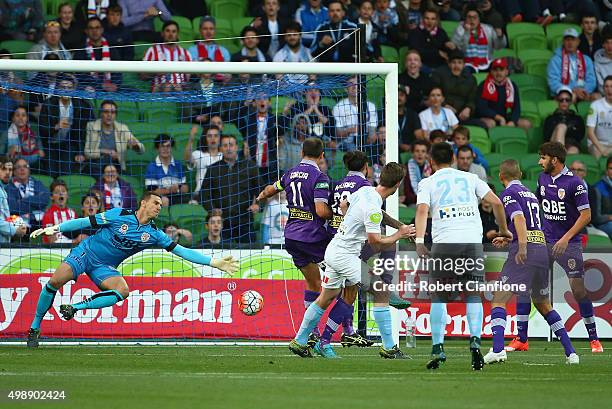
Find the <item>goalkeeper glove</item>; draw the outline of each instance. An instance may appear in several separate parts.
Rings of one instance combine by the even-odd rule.
[[[35,230],[30,234],[30,238],[34,239],[44,233],[45,235],[50,236],[55,234],[59,232],[60,231],[59,226],[60,225],[55,225],[51,226]]]
[[[231,256],[226,256],[220,259],[211,259],[210,264],[211,266],[216,268],[227,273],[231,276],[238,270],[239,266],[238,260],[236,260]]]

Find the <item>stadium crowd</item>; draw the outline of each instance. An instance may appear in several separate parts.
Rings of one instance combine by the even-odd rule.
[[[243,1],[245,17],[229,16],[213,2],[196,2],[149,0],[81,0],[58,4],[54,18],[47,19],[50,1],[32,0],[0,1],[0,58],[22,58],[9,46],[29,43],[26,58],[38,60],[298,62],[355,62],[354,29],[365,26],[365,62],[399,62],[399,148],[408,171],[400,196],[402,206],[415,204],[417,183],[431,174],[427,155],[432,142],[446,141],[454,145],[458,168],[493,183],[496,176],[481,147],[502,146],[506,135],[523,135],[526,145],[551,140],[563,142],[571,154],[584,153],[606,165],[602,173],[589,175],[594,210],[593,225],[612,238],[612,46],[612,13],[608,2],[593,0],[439,0]],[[262,204],[254,200],[258,191],[299,160],[302,140],[314,136],[324,140],[328,160],[320,168],[333,167],[338,156],[359,147],[371,155],[373,183],[378,169],[385,163],[385,126],[380,95],[370,95],[360,107],[358,78],[346,78],[340,98],[331,100],[319,90],[317,76],[287,75],[276,79],[304,85],[304,92],[275,109],[268,95],[248,95],[227,103],[212,97],[227,88],[271,80],[265,76],[216,74],[189,75],[181,73],[132,76],[118,73],[32,73],[27,78],[6,71],[0,74],[0,144],[2,187],[0,191],[0,243],[23,237],[25,231],[7,218],[18,214],[31,229],[116,207],[134,209],[143,190],[156,191],[171,210],[191,208],[193,219],[169,216],[161,223],[173,238],[192,244],[253,243],[282,244],[282,227],[288,215],[285,197]],[[109,98],[98,103],[74,96],[71,91],[112,93],[141,90],[143,82],[151,93],[188,91],[200,95],[198,102],[179,103],[173,121],[189,125],[180,132],[159,132],[145,141],[134,121],[119,120],[126,105]],[[239,23],[240,46],[233,40],[217,40],[228,22]],[[586,170],[600,170],[576,159],[570,168],[587,179]],[[58,235],[49,242],[78,242],[92,232],[80,232],[72,237]],[[22,83],[48,92],[22,92],[1,84]],[[69,178],[88,174],[87,185],[74,190]],[[131,167],[131,159],[141,155],[149,161],[141,168]],[[517,28],[536,30],[540,35],[516,35]],[[483,221],[491,220],[490,209],[483,208]],[[79,213],[69,206],[81,203]],[[198,214],[199,220],[200,227],[191,224]]]

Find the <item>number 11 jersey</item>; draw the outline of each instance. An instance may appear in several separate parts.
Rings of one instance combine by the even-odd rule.
[[[328,234],[325,227],[326,220],[319,217],[316,213],[316,202],[328,203],[330,184],[329,178],[321,172],[315,162],[308,160],[302,160],[298,165],[288,170],[276,183],[277,190],[286,190],[289,212],[289,216],[284,233],[286,239],[309,243],[319,242],[328,239]]]

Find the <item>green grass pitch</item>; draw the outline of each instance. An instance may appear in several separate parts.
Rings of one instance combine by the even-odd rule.
[[[61,403],[11,403],[4,397],[0,398],[0,408],[12,407],[105,408],[239,408],[291,409],[302,408],[453,408],[600,408],[609,407],[612,396],[612,345],[604,343],[605,354],[592,355],[585,340],[574,341],[582,362],[577,366],[567,366],[559,342],[530,341],[530,351],[510,354],[508,363],[485,367],[481,372],[472,372],[466,342],[455,340],[447,343],[448,362],[435,372],[424,369],[431,346],[426,339],[418,339],[418,349],[404,349],[412,356],[413,360],[391,361],[378,358],[378,348],[355,349],[337,348],[340,360],[303,359],[291,354],[286,347],[187,346],[181,347],[42,346],[37,350],[29,350],[24,347],[0,346],[0,389],[4,395],[11,389],[28,390],[64,390],[67,398]],[[484,350],[489,348],[491,341],[485,341]]]

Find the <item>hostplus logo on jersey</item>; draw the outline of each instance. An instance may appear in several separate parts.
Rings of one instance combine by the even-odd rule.
[[[460,217],[474,217],[477,213],[473,206],[449,206],[451,207],[446,207],[439,209],[440,219],[446,219]]]

